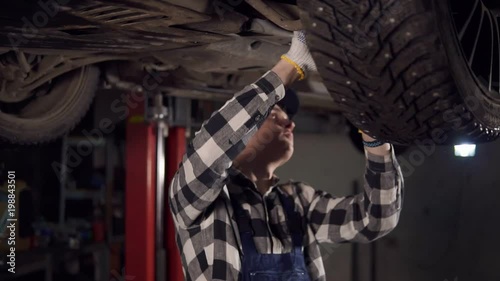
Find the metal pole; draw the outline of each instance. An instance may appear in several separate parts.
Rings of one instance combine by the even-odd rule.
[[[157,127],[156,142],[156,281],[166,281],[166,252],[164,244],[164,223],[165,201],[165,138],[168,133],[168,127],[165,121],[167,114],[166,108],[163,105],[163,97],[161,93],[155,94],[154,107],[154,115],[153,117],[156,122]]]

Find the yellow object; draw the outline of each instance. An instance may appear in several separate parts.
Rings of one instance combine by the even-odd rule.
[[[145,121],[144,115],[134,115],[129,117],[129,122],[135,124],[144,123]]]
[[[285,55],[282,55],[281,58],[282,59],[286,61],[295,67],[300,77],[299,80],[301,80],[305,79],[305,74],[301,67],[296,63]]]
[[[363,131],[360,129],[358,129],[358,133],[363,134]]]
[[[9,253],[12,246],[15,246],[15,251],[24,251],[30,248],[30,237],[22,238],[20,236],[19,230],[20,226],[20,222],[16,220],[15,225],[15,245],[9,245],[8,242],[9,233],[9,229],[0,230],[0,252],[5,253]],[[19,219],[20,196],[22,192],[30,190],[25,181],[19,179],[15,179],[15,188],[14,192],[15,196],[15,219]],[[9,194],[13,194],[8,191],[8,183],[7,181],[2,185],[0,185],[0,198],[4,198],[0,202],[0,220],[9,211],[7,199]],[[27,202],[27,204],[32,204],[32,202]],[[8,217],[4,217],[5,219]]]

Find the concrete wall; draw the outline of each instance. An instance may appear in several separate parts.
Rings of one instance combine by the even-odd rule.
[[[372,281],[377,280],[392,281],[412,280],[410,281],[500,280],[500,208],[500,149],[500,142],[478,145],[476,158],[460,158],[453,156],[453,147],[436,147],[423,151],[417,147],[412,147],[399,157],[405,176],[405,198],[402,215],[397,229],[387,236],[376,242],[376,256],[375,275],[371,275],[371,245],[358,245],[357,272],[357,281]],[[288,164],[277,172],[283,180],[289,178],[305,181],[318,188],[339,196],[352,194],[352,182],[357,179],[361,181],[364,164],[364,156],[353,147],[347,137],[337,134],[322,135],[306,134],[296,134],[296,153]],[[343,245],[339,248],[323,247],[328,280],[341,281],[353,280],[351,272],[351,245]]]
[[[406,168],[406,198],[399,226],[391,235],[389,240],[382,241],[379,254],[380,268],[379,280],[426,280],[431,281],[456,280],[500,280],[500,272],[497,267],[500,263],[500,211],[499,207],[500,191],[500,142],[478,145],[476,158],[458,158],[454,156],[452,147],[440,147],[412,172]],[[411,159],[417,149],[413,147],[401,157]]]

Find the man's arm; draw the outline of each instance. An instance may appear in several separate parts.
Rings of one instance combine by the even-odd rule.
[[[391,145],[387,144],[376,148],[366,148],[365,152],[366,158],[366,165],[364,187],[364,191],[358,195],[337,198],[324,191],[317,190],[303,184],[298,192],[303,203],[307,220],[319,242],[341,243],[346,242],[370,242],[385,235],[395,228],[398,222],[402,205],[403,179],[401,171],[397,162]],[[362,137],[367,141],[374,140],[367,136]]]
[[[201,214],[206,210],[219,195],[224,186],[227,176],[227,170],[231,165],[234,158],[243,150],[247,143],[267,117],[270,110],[285,94],[285,87],[297,80],[300,76],[294,64],[300,67],[300,71],[314,68],[312,59],[305,46],[303,33],[295,32],[291,47],[286,61],[282,59],[269,72],[256,82],[246,87],[225,104],[222,108],[212,114],[209,120],[205,121],[200,131],[196,133],[194,138],[189,145],[178,170],[173,178],[169,191],[169,204],[177,224],[181,227],[186,228],[198,222]]]
[[[219,195],[225,183],[227,176],[226,170],[231,166],[233,160],[244,148],[251,137],[265,119],[271,107],[285,95],[285,89],[280,78],[275,72],[270,71],[256,82],[246,87],[239,92],[220,109],[214,113],[202,126],[188,146],[187,151],[171,183],[169,191],[169,203],[175,219],[178,225],[185,228],[194,224],[203,212]]]

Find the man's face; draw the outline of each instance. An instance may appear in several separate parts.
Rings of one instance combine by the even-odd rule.
[[[248,147],[251,147],[260,158],[270,162],[277,162],[281,165],[288,161],[293,154],[294,146],[294,138],[293,131],[295,127],[295,123],[289,119],[285,111],[278,106],[276,104],[272,109],[269,115],[255,135],[252,138],[249,142]]]

